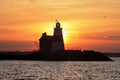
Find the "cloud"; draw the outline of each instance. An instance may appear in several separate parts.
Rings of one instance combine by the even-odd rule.
[[[10,34],[18,33],[20,32],[15,30],[9,29],[0,29],[0,33],[1,35]]]
[[[79,37],[81,38],[94,39],[107,40],[120,40],[120,31],[109,31],[107,32],[103,32],[93,33],[89,33],[81,34],[83,35]]]
[[[32,3],[37,1],[39,0],[28,0]]]
[[[36,48],[33,41],[10,41],[4,40],[0,40],[0,50],[10,51],[14,51],[18,50],[25,51],[30,50],[30,51],[34,49],[35,48]]]
[[[33,43],[35,42],[29,41],[12,41],[4,40],[0,40],[0,45],[1,43],[0,47],[26,47],[33,46]]]
[[[106,25],[106,27],[120,27],[120,24],[114,24],[112,25]],[[113,31],[111,32],[116,32],[114,31]]]

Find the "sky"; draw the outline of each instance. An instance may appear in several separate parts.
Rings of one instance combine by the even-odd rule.
[[[74,50],[78,49],[83,50],[87,49],[88,50],[92,50],[104,52],[120,52],[120,0],[0,0],[0,51],[14,51],[18,50],[23,51],[28,51],[37,50],[37,47],[35,46],[35,42],[39,43],[38,41],[41,36],[43,32],[47,32],[48,35],[53,35],[53,30],[55,26],[55,22],[56,18],[61,24],[62,29],[63,27],[63,31],[65,46],[66,49],[74,49]]]

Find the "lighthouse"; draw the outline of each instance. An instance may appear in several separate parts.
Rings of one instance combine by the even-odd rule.
[[[54,40],[51,47],[51,51],[63,51],[64,49],[64,45],[63,34],[62,29],[60,25],[59,21],[56,21],[56,27],[54,28],[54,32],[53,36]]]
[[[64,43],[63,34],[60,22],[56,20],[56,24],[54,29],[53,36],[47,35],[47,33],[46,32],[42,34],[42,36],[39,40],[39,50],[42,51],[47,52],[45,51],[49,52],[47,51],[51,52],[62,51],[64,51]]]

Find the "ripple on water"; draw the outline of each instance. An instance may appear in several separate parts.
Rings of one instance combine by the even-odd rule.
[[[68,61],[64,62],[58,62],[36,61],[0,61],[0,80],[119,80],[120,78],[120,64],[117,60],[117,62],[72,62]]]

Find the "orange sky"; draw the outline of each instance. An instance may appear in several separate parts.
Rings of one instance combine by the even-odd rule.
[[[43,32],[47,32],[48,34],[52,35],[53,31],[53,29],[55,26],[55,19],[59,20],[62,26],[65,39],[65,45],[66,49],[93,49],[98,51],[107,52],[120,52],[120,0],[0,0],[0,50],[36,50],[36,48],[34,44],[34,41],[38,41],[38,40]]]

